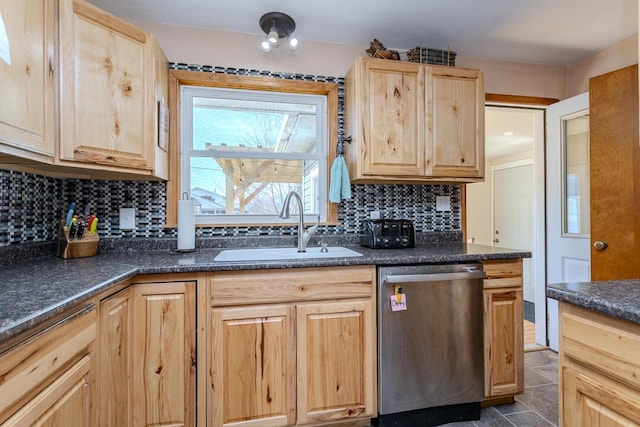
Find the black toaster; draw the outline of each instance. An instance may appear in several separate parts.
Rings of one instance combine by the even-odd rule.
[[[415,232],[413,224],[410,220],[400,219],[377,219],[373,220],[364,220],[365,229],[361,239],[361,245],[372,248],[386,249],[401,248],[413,248],[415,245]]]

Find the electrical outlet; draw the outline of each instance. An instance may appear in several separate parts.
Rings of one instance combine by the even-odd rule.
[[[441,211],[451,211],[451,201],[450,196],[436,196],[436,211],[440,212]]]
[[[369,215],[370,219],[380,219],[381,215],[380,216],[380,211],[370,211]]]
[[[136,228],[135,213],[135,208],[120,208],[120,217],[119,228],[122,230],[133,230]]]

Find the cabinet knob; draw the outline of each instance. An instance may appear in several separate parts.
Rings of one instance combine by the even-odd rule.
[[[499,239],[496,238],[494,239],[493,240],[494,243],[499,243]]]
[[[593,245],[593,246],[596,250],[601,251],[607,249],[608,245],[609,244],[605,241],[595,241]]]

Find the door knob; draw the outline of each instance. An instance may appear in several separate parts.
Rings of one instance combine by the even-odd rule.
[[[593,245],[594,248],[599,251],[604,250],[608,247],[608,243],[605,241],[595,241]]]

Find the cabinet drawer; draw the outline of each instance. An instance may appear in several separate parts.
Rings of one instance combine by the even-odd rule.
[[[513,277],[518,277],[522,276],[522,259],[507,259],[505,260],[497,260],[483,261],[483,268],[488,279],[495,279]]]
[[[74,427],[90,426],[89,417],[90,400],[88,396],[88,377],[92,362],[91,355],[86,355],[61,375],[51,384],[23,407],[1,426],[6,427],[15,427],[36,425]]]
[[[562,335],[561,350],[565,357],[570,358],[619,380],[640,391],[640,360],[638,356],[640,352],[640,328],[635,324],[607,316],[565,303],[561,303],[561,327]]]
[[[55,374],[66,368],[89,352],[96,335],[96,328],[95,311],[92,307],[90,312],[80,315],[73,315],[71,319],[63,321],[59,324],[33,337],[26,342],[8,351],[0,357],[0,422],[2,422],[30,398],[54,379]]]
[[[304,301],[351,298],[370,298],[374,289],[375,279],[375,266],[354,266],[352,267],[292,269],[276,270],[237,271],[213,273],[209,276],[209,280],[213,306],[221,306]]]
[[[508,278],[486,279],[483,280],[483,289],[509,288],[515,288],[522,287],[522,277],[506,277]]]

